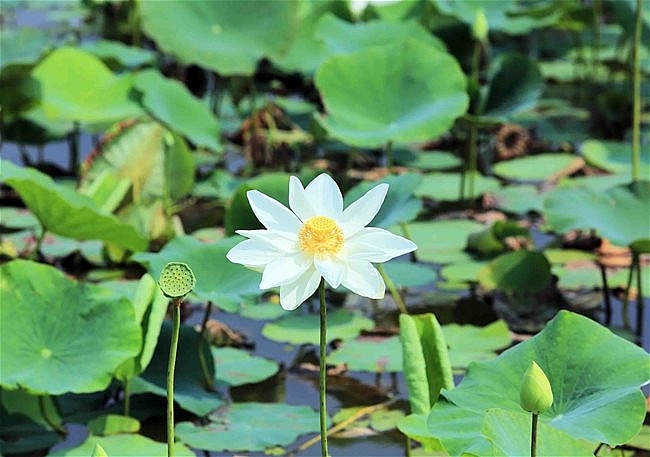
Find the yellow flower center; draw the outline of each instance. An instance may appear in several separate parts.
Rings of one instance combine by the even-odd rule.
[[[320,256],[335,254],[339,252],[342,248],[344,243],[344,237],[341,229],[334,220],[324,216],[315,216],[304,223],[298,233],[298,239],[302,250],[315,255]]]

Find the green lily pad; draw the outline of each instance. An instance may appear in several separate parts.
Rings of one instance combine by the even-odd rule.
[[[388,176],[376,182],[362,182],[353,187],[345,193],[344,202],[346,206],[355,201],[372,188],[381,183],[385,183],[389,184],[389,189],[385,199],[378,213],[368,226],[388,228],[395,224],[409,222],[416,218],[422,207],[422,203],[420,199],[413,196],[413,193],[420,181],[420,175],[412,173],[405,174]]]
[[[454,370],[461,370],[466,368],[472,362],[492,359],[496,357],[495,351],[511,345],[512,338],[507,325],[504,321],[498,320],[484,327],[479,327],[467,325],[449,324],[442,326],[444,336],[449,349],[449,356]]]
[[[100,436],[104,436],[113,435],[121,433],[137,433],[140,429],[140,422],[134,418],[126,416],[114,414],[105,414],[94,418],[87,423],[89,430],[93,435]]]
[[[496,289],[512,292],[534,292],[542,289],[548,285],[551,279],[550,270],[550,264],[542,252],[520,250],[500,255],[485,266],[478,274],[478,279],[482,286],[489,290]]]
[[[443,391],[443,395],[461,409],[466,409],[482,415],[490,408],[500,408],[513,412],[520,412],[519,391],[522,375],[532,360],[537,362],[549,378],[554,395],[554,402],[550,409],[539,416],[541,421],[574,437],[614,445],[625,443],[637,433],[645,416],[645,398],[639,387],[650,381],[650,357],[645,350],[613,334],[606,328],[588,318],[566,311],[561,311],[539,334],[506,351],[493,361],[473,363],[463,380],[455,389]],[[429,425],[432,431],[439,422],[434,411],[429,418]],[[529,423],[520,433],[527,433]]]
[[[626,246],[636,240],[647,238],[650,231],[650,181],[640,181],[635,184],[614,187],[604,192],[596,191],[586,188],[558,188],[552,191],[545,200],[545,213],[549,223],[556,231],[563,232],[573,229],[596,229],[600,235],[607,238],[614,244]]]
[[[552,265],[561,264],[565,264],[568,262],[574,262],[595,261],[596,257],[595,253],[591,252],[574,249],[569,249],[547,248],[543,252]]]
[[[162,50],[187,64],[193,63],[207,69],[213,70],[225,76],[239,75],[248,76],[253,74],[260,59],[280,57],[289,50],[298,29],[298,2],[271,2],[259,0],[240,2],[223,2],[201,1],[164,3],[156,2],[144,2],[140,7],[143,29],[157,44]]]
[[[456,118],[464,114],[468,106],[465,77],[457,62],[450,54],[416,40],[410,39],[393,45],[368,47],[352,54],[332,56],[321,65],[315,74],[315,83],[322,96],[328,116],[317,116],[318,123],[332,136],[348,144],[360,147],[378,147],[390,142],[410,142],[428,140],[437,137],[449,129]],[[431,74],[438,74],[438,78],[431,78]],[[439,68],[445,68],[445,73],[440,73]]]
[[[51,234],[46,234],[41,246],[41,253],[47,257],[61,258],[78,251],[87,261],[96,264],[100,264],[104,261],[103,252],[103,242],[93,240],[83,241],[79,241],[72,239]]]
[[[142,94],[141,103],[152,115],[171,129],[184,135],[195,145],[205,147],[217,152],[222,150],[219,138],[220,127],[217,119],[204,103],[195,98],[185,86],[178,82],[164,77],[157,70],[145,70],[136,75],[134,86]]]
[[[146,265],[152,277],[159,277],[164,266],[169,262],[178,261],[191,265],[193,271],[196,278],[196,285],[192,293],[205,301],[211,301],[222,309],[231,312],[237,311],[239,303],[249,296],[259,295],[259,288],[260,274],[228,261],[225,256],[228,251],[242,239],[238,237],[227,238],[214,243],[204,243],[190,236],[180,236],[167,243],[163,249],[157,253],[139,253],[132,258]]]
[[[418,187],[415,191],[416,196],[429,198],[441,201],[457,201],[461,198],[460,194],[462,175],[458,173],[434,173],[424,175]],[[487,192],[493,192],[500,188],[500,183],[496,178],[483,176],[484,175],[466,173],[464,183],[464,197],[469,199],[469,183],[470,179],[474,180],[474,198]]]
[[[510,180],[517,181],[540,182],[555,180],[559,174],[565,171],[574,171],[576,164],[580,166],[583,162],[581,158],[569,154],[545,153],[500,162],[494,165],[493,172],[497,175]]]
[[[0,452],[5,455],[28,453],[48,448],[58,443],[61,439],[59,435],[50,428],[29,418],[29,417],[19,413],[10,414],[5,410],[4,406],[0,404]]]
[[[273,446],[290,444],[303,434],[319,432],[319,414],[309,407],[272,403],[252,403],[236,403],[223,408],[211,417],[211,422],[203,426],[198,426],[190,422],[181,422],[176,425],[175,435],[184,443],[194,448],[216,452],[223,451],[247,451],[252,452],[261,451]]]
[[[444,266],[440,272],[441,276],[448,281],[455,282],[474,282],[478,281],[478,273],[484,268],[487,263],[483,261],[468,260],[466,261],[461,261],[452,263]]]
[[[416,169],[425,171],[440,170],[445,170],[458,167],[462,164],[462,160],[458,156],[446,151],[423,151],[407,149],[403,147],[399,147],[394,149],[393,157],[394,163]]]
[[[242,303],[239,312],[239,314],[243,317],[256,320],[270,320],[275,319],[285,314],[287,312],[280,305],[278,296],[277,302],[259,303]]]
[[[205,345],[199,345],[200,334],[192,327],[181,324],[179,337],[178,354],[176,364],[174,386],[174,401],[182,408],[199,416],[204,416],[221,406],[223,402],[219,395],[206,389],[204,377],[197,350],[202,350],[206,363],[207,375],[211,380],[214,376],[214,366],[211,353]],[[132,379],[131,384],[132,394],[148,392],[163,397],[167,395],[166,386],[168,359],[171,336],[171,326],[169,321],[165,321],[160,332],[157,346],[150,363],[141,375]]]
[[[131,226],[121,222],[114,216],[100,213],[91,199],[55,182],[48,176],[34,169],[19,167],[3,159],[0,163],[3,181],[14,189],[21,197],[26,205],[39,221],[45,230],[63,236],[80,240],[99,240],[111,243],[121,247],[137,251],[146,248],[147,240]]]
[[[0,207],[0,225],[8,228],[17,229],[21,229],[35,227],[38,225],[38,221],[30,211],[22,208],[4,207]]]
[[[22,26],[24,27],[12,28],[8,27],[4,28],[2,40],[0,42],[0,53],[2,56],[0,63],[0,71],[11,65],[27,65],[35,63],[39,58],[52,44],[52,38],[48,32],[40,28]]]
[[[325,55],[331,55],[350,54],[371,46],[383,46],[410,39],[416,40],[442,51],[447,50],[443,42],[414,21],[404,22],[378,20],[366,22],[349,22],[328,13],[319,20],[313,35],[324,43]]]
[[[582,143],[580,149],[587,163],[612,173],[625,175],[630,178],[632,170],[632,145],[628,143],[591,139]],[[648,176],[650,173],[650,155],[647,148],[641,148],[641,160],[639,172],[640,176]]]
[[[67,46],[58,48],[47,56],[32,70],[31,75],[40,85],[40,107],[47,116],[54,119],[80,122],[86,124],[103,126],[143,114],[142,108],[129,97],[133,82],[133,75],[115,76],[101,60],[86,51]]]
[[[14,389],[20,387],[36,392],[56,395],[68,392],[82,393],[98,391],[107,387],[111,381],[116,368],[127,359],[139,353],[141,342],[141,331],[134,317],[133,307],[127,299],[109,300],[98,298],[98,286],[86,285],[68,279],[57,270],[49,266],[25,260],[15,260],[0,266],[3,295],[3,304],[0,310],[0,324],[4,337],[0,350],[3,366],[0,376],[0,382],[4,388]]]
[[[402,352],[399,335],[387,338],[377,337],[366,337],[346,342],[336,350],[332,352],[328,359],[328,363],[337,364],[345,363],[349,370],[375,373],[390,372],[402,372]]]
[[[161,455],[166,455],[167,451],[167,444],[156,441],[141,435],[133,434],[119,434],[117,435],[99,437],[90,435],[82,444],[70,449],[59,449],[48,454],[53,457],[87,457],[92,455],[94,448],[98,444],[103,448],[108,456],[131,456],[135,457]],[[195,457],[195,453],[183,444],[177,442],[174,447],[175,455],[182,457]]]
[[[397,287],[412,287],[421,286],[432,283],[436,280],[436,273],[432,268],[421,265],[403,261],[392,260],[382,265],[386,274],[395,285]]]
[[[211,351],[213,355],[215,368],[215,378],[220,381],[224,382],[230,386],[237,386],[245,384],[260,382],[276,374],[279,368],[276,362],[261,357],[251,356],[247,351],[229,347],[216,348],[211,346]]]
[[[543,214],[543,202],[546,194],[540,192],[536,186],[532,185],[519,185],[513,184],[501,188],[493,192],[490,192],[488,198],[492,207],[498,208],[506,212],[518,215],[524,215],[530,211],[534,211],[540,214]]]
[[[444,220],[440,221],[415,222],[407,224],[410,239],[419,246],[416,252],[418,260],[427,262],[442,263],[446,263],[461,260],[466,260],[470,257],[464,251],[468,235],[485,227],[481,224],[473,221],[465,220]]]
[[[318,314],[308,314],[292,313],[275,321],[266,324],[262,330],[262,335],[274,341],[286,342],[297,345],[304,344],[318,344],[320,339],[319,334],[320,325]],[[335,339],[348,340],[354,338],[363,330],[368,330],[374,327],[374,321],[357,313],[346,310],[337,310],[327,314],[327,334],[328,342]]]

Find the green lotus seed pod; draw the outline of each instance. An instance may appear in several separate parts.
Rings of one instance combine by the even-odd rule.
[[[524,410],[531,412],[535,414],[540,414],[546,411],[553,403],[553,393],[549,381],[544,372],[533,360],[524,375],[520,391],[520,404]]]
[[[487,40],[489,30],[489,26],[487,18],[482,8],[476,10],[474,22],[472,26],[472,32],[475,39],[481,42],[486,42]]]
[[[187,264],[178,262],[170,262],[162,269],[158,283],[161,289],[166,296],[172,298],[179,298],[184,296],[193,290],[196,282],[195,277],[191,269]]]
[[[104,449],[100,444],[96,444],[93,450],[92,456],[90,457],[108,457],[108,455]]]

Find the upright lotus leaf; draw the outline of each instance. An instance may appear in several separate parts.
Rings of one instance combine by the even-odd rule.
[[[544,81],[537,62],[525,56],[514,53],[507,53],[500,56],[490,67],[488,89],[481,112],[487,116],[509,118],[519,113],[534,108],[544,89]]]
[[[183,138],[167,129],[157,122],[135,122],[118,126],[106,136],[100,148],[87,158],[83,165],[80,185],[82,189],[91,188],[104,172],[109,172],[119,180],[127,179],[131,182],[132,201],[148,205],[157,200],[168,198],[175,201],[189,193],[194,185],[194,160]]]
[[[319,414],[310,407],[273,403],[252,403],[234,403],[227,407],[223,408],[211,417],[211,421],[205,425],[196,425],[191,422],[182,422],[177,424],[175,432],[180,441],[194,448],[217,452],[222,451],[234,452],[238,451],[259,452],[274,446],[285,446],[290,444],[301,435],[318,432],[319,426]]]
[[[49,54],[32,70],[31,75],[40,85],[40,107],[48,117],[62,120],[73,121],[89,124],[107,125],[124,119],[141,115],[143,112],[139,105],[130,98],[134,75],[117,76],[98,58],[80,49],[71,47],[61,47]]]
[[[201,336],[194,328],[186,325],[181,325],[175,371],[174,390],[174,401],[182,408],[199,416],[204,416],[222,405],[223,401],[219,394],[209,389],[205,384],[204,374],[198,354],[198,349],[202,351],[206,362],[207,376],[214,378],[214,365],[212,354],[207,346],[199,343]],[[157,345],[151,361],[144,372],[131,380],[132,395],[147,392],[163,397],[167,396],[166,385],[169,354],[172,328],[170,321],[165,321],[160,332]]]
[[[260,274],[232,263],[225,258],[225,254],[239,241],[239,237],[234,237],[221,240],[215,243],[205,243],[190,236],[181,236],[173,239],[158,253],[140,253],[132,258],[146,265],[151,275],[157,278],[165,265],[169,262],[178,261],[191,265],[193,271],[196,278],[196,286],[192,292],[203,301],[211,301],[224,310],[236,311],[240,302],[249,296],[255,296],[259,294],[259,288]]]
[[[420,183],[420,175],[413,173],[407,173],[400,175],[394,175],[388,176],[376,182],[363,182],[358,184],[345,193],[344,203],[347,205],[361,197],[366,192],[380,183],[385,183],[389,184],[389,189],[381,209],[369,225],[376,227],[388,228],[396,224],[409,222],[416,218],[422,207],[422,201],[412,194]]]
[[[443,51],[447,50],[444,43],[415,21],[401,22],[380,20],[364,22],[349,22],[328,13],[319,20],[314,35],[324,42],[326,55],[349,54],[371,46],[382,46],[409,39],[417,40]]]
[[[179,82],[164,77],[158,71],[149,69],[136,74],[134,86],[141,94],[141,103],[154,117],[164,123],[168,128],[184,135],[194,144],[216,151],[221,151],[222,147],[219,141],[219,122],[206,105],[194,97],[188,89]]]
[[[0,312],[0,327],[3,337],[0,353],[3,363],[3,368],[0,373],[0,382],[3,387],[10,389],[21,387],[37,393],[46,393],[57,395],[68,392],[79,393],[94,392],[106,388],[110,383],[116,368],[125,361],[138,353],[141,345],[141,330],[135,319],[133,307],[127,299],[100,299],[98,286],[87,285],[68,279],[53,267],[25,260],[15,260],[0,266],[0,279],[3,291]]]
[[[90,198],[62,185],[57,184],[48,176],[34,169],[19,167],[8,161],[2,159],[0,166],[2,180],[16,191],[29,209],[37,218],[45,230],[63,236],[79,240],[99,240],[132,250],[137,251],[145,249],[148,241],[133,226],[123,223],[115,216],[101,213],[94,202]]]
[[[298,29],[298,1],[274,1],[256,0],[232,2],[217,2],[205,0],[188,2],[143,2],[140,6],[143,28],[162,50],[187,64],[193,63],[226,76],[240,75],[247,76],[254,74],[258,61],[264,57],[272,59],[287,52]]]
[[[468,106],[465,76],[457,62],[450,54],[435,47],[416,40],[410,39],[389,45],[368,47],[347,55],[339,55],[328,58],[318,69],[315,76],[315,84],[321,94],[327,115],[317,117],[318,122],[330,135],[348,144],[359,147],[379,147],[389,142],[409,142],[429,140],[437,137],[449,129],[456,118],[464,114]]]
[[[534,251],[520,250],[500,255],[479,271],[478,279],[482,286],[489,290],[496,289],[508,292],[534,292],[542,289],[548,285],[551,278],[549,261],[542,252]]]
[[[650,231],[650,181],[639,181],[631,184],[616,186],[605,191],[598,191],[583,187],[571,188],[558,188],[552,191],[545,200],[545,215],[551,227],[559,232],[565,232],[572,229],[596,229],[600,235],[608,239],[614,244],[626,246],[636,240],[648,238]]]
[[[429,412],[438,399],[441,389],[452,389],[454,385],[450,359],[442,329],[434,315],[430,313],[416,316],[400,314],[399,319],[405,378],[409,393],[412,414],[424,414]]]
[[[539,417],[541,421],[576,438],[616,445],[624,443],[638,433],[645,416],[645,398],[640,387],[650,382],[650,355],[643,349],[615,335],[606,328],[588,318],[566,311],[561,311],[539,334],[506,351],[493,361],[473,363],[461,383],[454,390],[442,391],[445,398],[460,408],[484,415],[489,408],[499,408],[514,412],[522,412],[519,396],[522,377],[532,360],[536,361],[549,378],[554,396],[553,405]],[[430,428],[434,431],[433,423],[439,424],[434,410],[429,419]],[[529,421],[519,433],[529,433]]]

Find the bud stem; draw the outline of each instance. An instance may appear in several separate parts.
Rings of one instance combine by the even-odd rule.
[[[532,413],[532,417],[531,438],[531,457],[536,457],[537,432],[538,418],[538,414]]]
[[[167,425],[168,457],[174,457],[174,375],[177,349],[179,337],[180,325],[180,310],[181,298],[172,298],[173,318],[173,322],[167,376]]]

